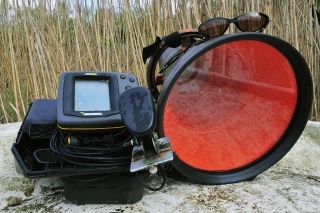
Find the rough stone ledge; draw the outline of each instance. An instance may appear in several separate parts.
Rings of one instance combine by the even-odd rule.
[[[320,129],[320,123],[310,121],[297,143],[283,159],[274,166],[251,181],[233,184],[213,186],[198,185],[170,179],[164,189],[158,192],[145,191],[145,194],[141,201],[135,204],[127,205],[79,205],[71,203],[65,200],[61,183],[57,178],[51,178],[32,180],[18,174],[15,168],[13,155],[10,150],[11,146],[15,139],[21,123],[0,124],[0,211],[13,212],[272,212],[319,212],[320,206],[320,143],[319,139]]]

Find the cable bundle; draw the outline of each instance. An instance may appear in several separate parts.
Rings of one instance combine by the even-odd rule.
[[[124,129],[123,131],[113,134],[105,135],[77,134],[63,133],[58,127],[54,132],[50,141],[50,148],[63,159],[68,162],[73,164],[85,166],[90,166],[94,167],[98,166],[109,167],[113,167],[130,166],[131,159],[132,147],[130,146],[126,146],[125,143],[129,141],[133,137]],[[70,145],[67,138],[70,138],[71,136],[75,137],[80,140],[86,142],[86,144],[80,145]]]
[[[96,167],[130,167],[131,160],[132,146],[128,146],[128,141],[134,137],[131,134],[127,133],[125,129],[123,131],[113,134],[108,135],[78,134],[63,133],[58,127],[54,132],[50,141],[50,148],[64,160],[68,162],[76,165]],[[145,180],[140,176],[139,172],[136,172],[137,177],[146,188],[153,191],[157,191],[162,189],[166,182],[166,176],[165,171],[159,164],[158,168],[161,170],[151,178],[150,177]],[[78,143],[78,145],[70,145],[68,141],[69,137],[75,137],[77,140],[82,141],[82,144]],[[95,181],[98,179],[82,180],[88,182]],[[106,176],[97,177],[100,178],[105,178]],[[150,183],[153,187],[149,185]]]

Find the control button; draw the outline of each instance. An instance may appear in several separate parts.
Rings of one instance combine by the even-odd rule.
[[[131,82],[135,82],[135,79],[131,78],[128,80]]]
[[[121,80],[122,79],[125,79],[127,77],[124,75],[120,75]]]
[[[132,88],[131,86],[126,86],[125,89],[128,90]]]

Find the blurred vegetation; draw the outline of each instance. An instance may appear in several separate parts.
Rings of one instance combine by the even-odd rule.
[[[1,0],[0,6],[0,123],[21,121],[25,115],[29,103],[38,98],[56,98],[57,82],[59,74],[68,70],[102,70],[126,72],[136,74],[141,84],[146,85],[145,71],[147,66],[142,63],[141,51],[143,47],[153,42],[156,36],[163,36],[180,29],[195,28],[202,22],[209,18],[219,16],[232,18],[245,12],[254,11],[260,11],[270,16],[271,22],[264,32],[280,37],[295,46],[305,58],[312,73],[314,84],[314,99],[311,120],[320,120],[319,61],[320,38],[319,25],[314,15],[316,9],[320,10],[320,0],[260,0],[254,1],[246,0],[120,0],[86,1],[82,0],[32,1],[15,1]],[[227,33],[235,32],[232,26]]]

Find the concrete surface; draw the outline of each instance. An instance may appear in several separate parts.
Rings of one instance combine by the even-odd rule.
[[[57,178],[30,180],[20,175],[15,171],[14,159],[10,149],[21,123],[0,124],[0,212],[120,212],[217,212],[320,212],[320,143],[319,139],[320,133],[320,122],[308,122],[307,126],[299,140],[290,152],[277,164],[251,181],[233,184],[214,186],[199,185],[170,179],[164,189],[158,192],[152,192],[145,189],[145,194],[141,201],[135,204],[127,205],[78,205],[66,201],[63,194],[63,187]]]

